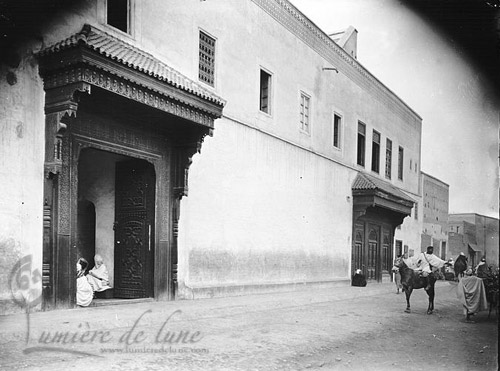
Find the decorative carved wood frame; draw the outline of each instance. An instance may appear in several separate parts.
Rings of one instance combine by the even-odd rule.
[[[46,121],[45,181],[43,268],[44,305],[45,309],[56,307],[72,307],[75,303],[75,276],[76,252],[74,246],[76,239],[77,172],[80,149],[91,147],[144,159],[154,164],[157,177],[156,245],[155,256],[155,272],[154,285],[154,297],[158,300],[174,298],[177,284],[177,242],[180,199],[188,193],[187,176],[192,156],[200,150],[204,137],[212,134],[215,119],[222,116],[222,105],[187,92],[77,45],[71,49],[45,55],[39,59],[46,97],[45,105]],[[68,128],[75,120],[81,94],[92,94],[92,87],[97,87],[140,103],[154,110],[159,110],[182,119],[186,124],[186,133],[181,142],[177,141],[172,147],[166,164],[166,156],[157,153],[138,150],[99,141],[73,133]],[[158,190],[158,184],[164,185]]]
[[[352,249],[351,254],[354,258],[355,251],[356,225],[357,221],[364,226],[364,236],[363,243],[368,244],[368,237],[366,223],[372,223],[379,226],[381,231],[383,226],[389,227],[391,238],[393,238],[397,226],[403,223],[404,218],[411,214],[411,209],[414,203],[384,191],[377,189],[367,189],[363,190],[357,189],[353,189],[353,211],[352,234]],[[376,278],[380,281],[382,279],[380,267],[381,267],[381,255],[377,257],[377,265],[379,268],[379,276]],[[380,237],[380,245],[382,242],[382,237]],[[352,266],[351,268],[361,268]]]
[[[381,209],[386,210],[387,217],[391,219],[391,223],[394,229],[397,225],[401,224],[406,216],[411,215],[411,209],[413,206],[413,202],[409,201],[376,189],[371,189],[367,190],[353,190],[353,222],[367,213],[368,208],[373,207],[381,208]]]

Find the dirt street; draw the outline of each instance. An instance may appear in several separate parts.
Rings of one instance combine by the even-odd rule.
[[[402,370],[497,370],[498,348],[498,322],[494,313],[488,319],[488,312],[481,312],[475,319],[475,323],[466,323],[456,295],[456,284],[440,281],[436,287],[435,313],[427,316],[427,297],[421,289],[412,294],[412,314],[404,313],[405,301],[403,294],[396,295],[393,284],[370,285],[366,288],[348,287],[312,289],[294,292],[227,298],[159,303],[158,302],[35,313],[31,315],[30,342],[26,344],[26,318],[22,315],[0,317],[2,332],[0,339],[0,369],[11,370],[123,370]]]

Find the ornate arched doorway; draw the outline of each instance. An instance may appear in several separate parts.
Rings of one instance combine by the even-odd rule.
[[[187,194],[187,173],[193,154],[200,150],[203,138],[212,133],[215,119],[222,116],[223,100],[177,72],[154,57],[92,26],[86,25],[81,32],[41,51],[38,55],[45,91],[46,133],[43,271],[44,307],[72,307],[75,300],[75,264],[78,253],[78,194],[79,174],[78,167],[82,151],[91,149],[125,157],[136,164],[142,164],[135,170],[145,170],[151,182],[147,212],[135,244],[141,247],[130,252],[129,257],[137,252],[144,253],[145,265],[151,265],[151,288],[135,290],[131,281],[121,288],[122,296],[152,296],[158,300],[175,298],[177,266],[177,228],[180,198]],[[125,230],[132,225],[125,223],[123,234],[117,241],[130,243],[133,239]],[[141,263],[136,262],[130,265],[128,276],[134,276]],[[106,228],[121,228],[119,224],[107,224]],[[135,192],[115,187],[118,193]],[[126,209],[117,207],[118,213],[126,214]],[[115,163],[113,169],[121,167]]]

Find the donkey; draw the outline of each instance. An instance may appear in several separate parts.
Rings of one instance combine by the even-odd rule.
[[[395,263],[395,267],[399,268],[401,279],[402,289],[406,297],[407,307],[404,312],[410,313],[410,297],[414,289],[418,289],[425,288],[427,293],[429,302],[427,312],[428,315],[432,314],[434,310],[435,285],[436,279],[432,273],[425,277],[421,276],[412,269],[408,267],[402,258],[398,258]]]

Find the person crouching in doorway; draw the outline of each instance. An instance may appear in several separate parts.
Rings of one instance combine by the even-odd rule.
[[[86,275],[86,271],[88,267],[88,263],[85,258],[80,258],[77,262],[76,266],[77,270],[77,282],[76,301],[76,305],[84,307],[89,306],[92,301],[93,297],[93,290],[87,279]]]

